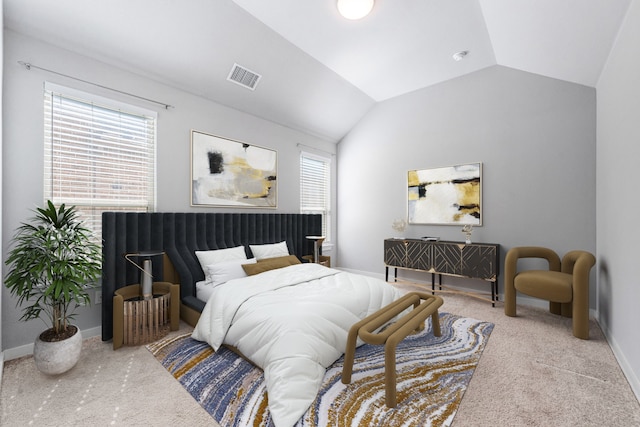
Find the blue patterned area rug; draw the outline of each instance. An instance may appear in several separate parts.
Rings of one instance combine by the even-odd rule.
[[[430,325],[421,332],[406,338],[397,346],[397,407],[390,409],[385,404],[384,365],[384,347],[365,344],[357,349],[351,384],[345,386],[341,381],[343,358],[339,359],[327,369],[320,392],[312,405],[298,423],[297,427],[320,426],[449,426],[452,421],[494,325],[488,322],[441,313],[440,317],[442,337],[433,337]],[[208,344],[194,340],[186,334],[154,343],[146,346],[157,359],[221,426],[273,426],[268,407],[263,371],[224,347],[215,354]]]

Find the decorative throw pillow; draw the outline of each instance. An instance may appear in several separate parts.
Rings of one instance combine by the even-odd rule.
[[[239,259],[243,260],[247,259],[244,246],[238,246],[233,248],[203,251],[194,251],[200,263],[202,269],[206,276],[207,273],[206,266],[226,261]]]
[[[268,258],[272,258],[276,257],[287,256],[290,254],[286,241],[281,241],[283,242],[273,244],[249,245],[252,253],[257,260]]]
[[[247,275],[251,276],[259,273],[267,271],[301,263],[299,259],[294,255],[289,255],[263,260],[258,260],[258,262],[254,264],[246,264],[242,265],[242,269],[243,268]]]
[[[252,264],[256,263],[256,258],[250,259],[236,259],[217,263],[206,266],[205,275],[205,279],[208,285],[211,285],[215,287],[227,282],[227,281],[238,278],[246,277],[247,275],[242,266],[244,264]]]

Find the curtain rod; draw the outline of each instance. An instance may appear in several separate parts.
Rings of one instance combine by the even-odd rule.
[[[48,69],[41,67],[22,61],[18,61],[19,64],[25,67],[26,70],[30,70],[34,68],[55,74],[98,87],[115,92],[139,99],[156,104],[163,106],[165,109],[174,108],[172,105],[150,99],[126,92],[115,89],[68,75]]]

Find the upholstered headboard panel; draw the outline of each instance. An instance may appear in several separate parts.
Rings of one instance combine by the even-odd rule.
[[[103,234],[102,309],[102,340],[112,339],[112,298],[116,289],[130,284],[139,283],[140,271],[123,257],[127,253],[162,250],[168,258],[153,257],[153,271],[154,281],[178,280],[164,277],[168,261],[175,270],[181,285],[181,303],[200,312],[205,305],[195,297],[195,283],[205,278],[195,254],[196,250],[222,249],[243,245],[250,257],[249,244],[262,244],[286,241],[291,253],[300,257],[313,253],[313,241],[306,239],[306,235],[321,235],[321,215],[251,213],[151,213],[105,212],[102,219]]]

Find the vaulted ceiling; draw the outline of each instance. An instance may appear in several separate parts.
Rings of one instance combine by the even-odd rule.
[[[371,14],[360,21],[349,21],[338,15],[334,0],[55,0],[4,0],[5,27],[61,47],[131,71],[251,114],[334,141],[345,135],[375,103],[482,69],[496,64],[592,87],[596,84],[631,0],[377,0]],[[230,70],[236,63],[262,76],[254,91],[227,81]],[[469,51],[464,60],[456,61],[451,56],[458,51]]]

